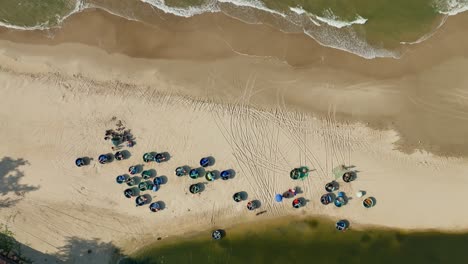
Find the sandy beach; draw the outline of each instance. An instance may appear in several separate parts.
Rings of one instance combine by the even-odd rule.
[[[211,14],[193,18],[191,23],[166,28],[139,24],[116,17],[99,10],[90,10],[71,17],[62,29],[51,31],[53,38],[45,32],[0,30],[0,89],[2,101],[0,105],[1,144],[0,173],[3,182],[0,213],[0,223],[7,224],[15,233],[18,241],[40,252],[61,255],[73,251],[74,263],[103,263],[110,260],[112,250],[82,255],[91,244],[75,242],[111,243],[126,253],[133,252],[147,242],[205,229],[226,228],[235,224],[283,216],[322,216],[334,219],[346,218],[357,228],[379,226],[405,229],[454,231],[468,229],[468,212],[450,201],[463,201],[468,180],[465,176],[468,166],[466,142],[467,78],[463,71],[467,64],[466,37],[457,25],[468,19],[466,14],[449,21],[433,38],[417,47],[410,47],[400,60],[386,59],[367,60],[338,51],[321,47],[300,35],[284,37],[281,33],[260,25],[248,27],[237,21]],[[169,162],[144,164],[145,169],[151,168],[169,180],[151,199],[165,203],[164,210],[153,214],[146,208],[135,208],[134,201],[123,197],[124,186],[115,183],[115,176],[126,172],[130,165],[142,164],[142,154],[149,151],[168,152],[171,156]],[[132,156],[127,160],[101,165],[96,160],[99,154],[112,152],[110,142],[103,140],[105,129],[114,128],[118,119],[135,134],[137,145],[128,149]],[[320,205],[325,183],[333,180],[332,169],[340,164],[353,165],[358,171],[356,181],[348,184],[341,182],[341,188],[353,199],[343,208]],[[197,166],[200,157],[214,156],[216,170],[233,169],[236,173],[232,180],[209,182],[174,176],[174,169],[180,165]],[[295,186],[303,191],[298,195],[308,200],[307,205],[299,210],[291,208],[289,201],[276,203],[273,196]],[[259,199],[264,214],[257,216],[245,208],[245,203],[233,203],[231,196],[236,191],[247,191],[250,200]],[[269,37],[263,43],[283,37],[286,44],[274,45],[271,51],[259,48],[243,49],[259,39],[258,31]],[[309,166],[313,171],[305,181],[292,181],[289,176],[290,169],[302,165]],[[360,189],[377,198],[377,206],[368,211],[354,195]],[[194,182],[204,182],[205,190],[199,195],[190,194],[187,187]],[[206,32],[180,35],[171,33],[190,24],[192,31],[204,27]],[[82,155],[94,158],[89,166],[77,168],[73,161]],[[227,37],[251,30],[244,43],[235,43]],[[165,33],[162,38],[136,39],[123,33],[148,37],[154,32]],[[214,31],[208,26],[214,19],[222,30]],[[285,45],[290,47],[283,57],[277,55]],[[100,24],[95,27],[83,27],[84,21]],[[51,262],[40,258],[37,263]]]
[[[98,9],[89,9],[69,17],[61,28],[45,31],[17,31],[9,29],[0,29],[0,38],[17,44],[4,44],[10,47],[20,43],[35,44],[21,52],[35,57],[43,55],[43,60],[52,54],[64,61],[70,67],[77,67],[76,61],[86,60],[96,64],[93,57],[97,52],[102,59],[106,53],[126,56],[112,56],[104,61],[112,61],[112,72],[124,72],[108,77],[104,72],[100,74],[88,73],[86,67],[79,68],[81,75],[92,74],[92,78],[117,79],[123,81],[142,72],[153,74],[154,69],[171,81],[171,93],[175,89],[185,95],[195,96],[202,99],[208,96],[226,98],[226,93],[239,97],[246,80],[255,78],[255,95],[251,99],[252,104],[275,105],[278,90],[283,91],[285,103],[290,107],[314,114],[327,115],[330,107],[335,108],[337,119],[343,121],[361,121],[376,129],[395,129],[402,136],[397,146],[407,152],[422,149],[444,156],[464,156],[468,154],[464,138],[468,130],[466,123],[466,79],[463,70],[466,64],[468,38],[463,34],[463,26],[467,23],[468,15],[462,14],[452,17],[428,40],[416,45],[404,45],[400,60],[387,58],[367,60],[345,52],[320,46],[310,38],[301,34],[287,34],[265,25],[251,25],[216,13],[187,18],[149,14],[145,23],[129,20],[115,16]],[[69,44],[77,43],[99,48],[90,52],[84,52],[70,60],[69,55],[82,49],[61,48],[56,46],[64,43]],[[65,66],[61,65],[52,71],[63,71]],[[148,85],[157,85],[157,81],[153,79]],[[43,45],[58,47],[48,50]],[[149,79],[136,77],[140,81]]]

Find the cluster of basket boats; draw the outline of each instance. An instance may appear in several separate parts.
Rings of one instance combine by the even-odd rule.
[[[347,204],[348,200],[345,192],[339,191],[336,196],[333,192],[338,191],[339,187],[338,179],[342,179],[346,183],[353,182],[356,178],[356,172],[347,167],[343,165],[339,165],[341,166],[335,167],[332,171],[335,177],[335,180],[328,182],[325,186],[326,193],[321,196],[320,200],[323,205],[327,205],[332,203],[338,208],[343,206]],[[291,179],[296,180],[303,180],[308,177],[309,173],[309,169],[304,166],[302,167],[296,168],[291,171],[290,174]],[[337,230],[344,231],[349,228],[349,222],[343,219],[338,221],[337,221],[335,226]],[[361,202],[365,208],[370,208],[374,206],[376,202],[375,197],[367,197]],[[293,207],[298,208],[303,206],[301,198],[298,198],[293,201]],[[280,201],[284,195],[280,198],[278,193],[276,201]],[[362,192],[359,192],[359,195],[362,195]],[[290,191],[286,193],[292,193]]]
[[[151,199],[140,193],[149,190],[158,191],[165,180],[161,177],[157,177],[155,170],[143,170],[141,165],[129,166],[128,174],[123,174],[116,177],[117,184],[126,184],[129,188],[125,189],[123,193],[126,198],[135,198],[135,203],[137,207],[146,205]],[[341,207],[347,204],[348,200],[345,193],[339,190],[339,184],[337,180],[341,179],[346,183],[353,182],[356,178],[356,172],[342,165],[332,169],[336,179],[325,185],[326,193],[321,196],[320,201],[324,206],[332,203],[337,207]],[[187,166],[180,166],[175,169],[175,175],[179,177],[188,175],[191,179],[205,178],[208,181],[213,181],[218,178],[225,180],[232,178],[234,174],[234,170],[224,170],[220,172],[213,170],[206,170],[206,168],[214,164],[214,159],[211,157],[205,157],[200,160],[200,167],[195,168],[191,168]],[[160,153],[148,152],[143,155],[143,160],[145,163],[154,162],[160,163],[168,160],[168,153]],[[294,180],[303,180],[308,177],[310,171],[308,167],[304,166],[293,169],[290,173],[290,178]],[[127,158],[124,151],[117,151],[114,155],[110,154],[103,154],[98,157],[99,163],[104,164],[109,162],[113,159],[120,160]],[[284,193],[276,195],[276,201],[280,202],[285,198],[293,198],[296,194],[295,188]],[[193,194],[200,193],[203,189],[203,183],[194,183],[189,186],[189,192]],[[337,230],[344,231],[349,228],[349,222],[346,220],[338,220],[335,226]],[[244,192],[235,192],[232,197],[235,202],[241,202],[247,199],[247,194]],[[248,210],[254,210],[260,207],[260,202],[256,200],[252,200],[247,202],[246,206]],[[368,197],[363,200],[363,207],[370,208],[375,205],[375,198]],[[295,198],[292,202],[293,208],[299,208],[305,205],[305,199],[301,198]],[[150,211],[156,212],[162,209],[161,202],[153,202],[149,204]],[[223,230],[219,229],[212,231],[212,239],[220,239],[225,235]],[[79,167],[89,164],[89,158],[77,158],[75,164]],[[141,172],[141,178],[135,175]],[[333,192],[338,191],[336,196]]]

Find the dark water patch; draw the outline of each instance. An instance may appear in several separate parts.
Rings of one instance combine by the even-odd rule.
[[[468,234],[452,234],[436,232],[420,232],[408,233],[397,230],[383,230],[379,229],[361,230],[349,230],[343,233],[335,230],[333,222],[315,219],[299,221],[263,223],[246,226],[239,226],[227,230],[228,235],[220,241],[210,240],[210,232],[205,232],[189,239],[156,244],[143,249],[127,259],[122,263],[250,263],[304,263],[308,262],[323,263],[373,263],[377,260],[381,263],[436,263],[467,262],[468,254],[464,249],[468,246]]]

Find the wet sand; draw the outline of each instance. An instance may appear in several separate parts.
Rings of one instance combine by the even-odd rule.
[[[256,79],[251,88],[256,92],[250,103],[276,107],[279,100],[290,108],[296,108],[322,116],[334,115],[337,119],[345,121],[360,121],[374,128],[392,128],[398,131],[402,138],[398,144],[399,148],[406,151],[422,149],[441,155],[462,156],[468,154],[467,143],[464,138],[468,131],[467,115],[468,99],[467,79],[463,70],[468,63],[466,59],[468,39],[463,32],[463,27],[468,21],[468,14],[449,18],[445,25],[430,39],[420,44],[406,46],[401,59],[381,59],[367,60],[338,50],[322,47],[303,34],[287,34],[265,25],[249,25],[221,14],[207,14],[186,19],[162,14],[157,11],[145,11],[146,24],[121,18],[100,10],[88,10],[70,17],[62,28],[43,32],[17,31],[5,29],[0,29],[0,38],[11,42],[50,46],[41,50],[43,56],[55,57],[56,45],[64,43],[78,43],[94,47],[112,54],[126,54],[125,65],[138,65],[141,61],[130,58],[143,58],[158,66],[158,72],[172,79],[175,85],[189,89],[188,95],[211,99],[221,97],[225,100],[232,100],[224,96],[227,92],[233,96],[242,94],[248,79]],[[72,49],[67,53],[66,48],[60,49],[63,57],[76,55],[81,48]]]

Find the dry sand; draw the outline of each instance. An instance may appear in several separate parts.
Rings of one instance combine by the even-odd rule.
[[[467,159],[438,157],[421,151],[409,155],[396,150],[394,143],[400,138],[393,130],[373,130],[359,123],[345,124],[336,122],[333,103],[326,118],[316,118],[308,114],[288,111],[285,101],[286,89],[276,89],[274,109],[250,108],[249,103],[257,91],[254,73],[247,81],[239,77],[223,86],[218,73],[226,69],[221,65],[254,65],[258,68],[275,70],[279,73],[284,65],[268,59],[233,58],[219,63],[133,59],[120,55],[109,55],[95,48],[77,44],[68,44],[51,47],[13,44],[3,41],[0,56],[1,63],[0,82],[2,101],[0,109],[2,168],[2,202],[6,206],[0,209],[0,222],[8,225],[16,234],[18,240],[41,252],[65,254],[72,251],[72,262],[101,263],[110,259],[112,249],[85,253],[92,245],[111,243],[129,253],[152,240],[203,229],[228,227],[232,224],[287,215],[300,216],[325,216],[334,219],[345,218],[357,225],[376,225],[396,228],[455,230],[468,228],[468,211],[460,209],[453,201],[463,200],[468,180],[465,176],[468,166]],[[157,193],[150,193],[155,201],[164,201],[165,210],[151,214],[147,207],[136,208],[133,201],[122,196],[125,187],[115,183],[115,176],[126,172],[129,166],[142,163],[141,155],[148,151],[169,152],[172,158],[166,163],[145,165],[144,169],[153,168],[169,180]],[[340,187],[351,197],[360,189],[377,198],[377,206],[369,210],[362,207],[360,199],[355,197],[343,208],[320,205],[319,198],[324,192],[324,184],[332,179],[331,169],[341,163],[357,166],[358,180]],[[102,140],[104,131],[115,126],[114,116],[121,120],[136,136],[137,145],[129,150],[132,158],[101,165],[94,161],[89,166],[78,168],[73,164],[76,157],[89,156],[96,159],[99,154],[111,152],[110,142]],[[233,180],[205,183],[205,190],[199,195],[188,194],[188,186],[195,181],[187,177],[175,177],[174,168],[181,165],[197,166],[199,158],[209,155],[217,158],[213,170],[233,169],[237,172]],[[307,206],[298,210],[292,208],[290,202],[276,203],[273,196],[298,185],[303,191],[299,196],[308,200]],[[235,191],[247,191],[250,200],[259,199],[266,213],[258,216],[246,209],[245,203],[233,203],[231,196]],[[211,69],[212,76],[206,76],[205,94],[224,95],[210,100],[198,100],[194,97],[201,94],[200,82],[182,86],[201,75],[194,67]],[[315,169],[305,181],[291,181],[289,171],[300,164]],[[307,79],[297,78],[289,81],[306,87]],[[346,100],[363,100],[358,90]],[[379,96],[379,87],[369,87],[366,92]],[[186,79],[176,80],[176,70]],[[287,80],[275,80],[278,88]]]

